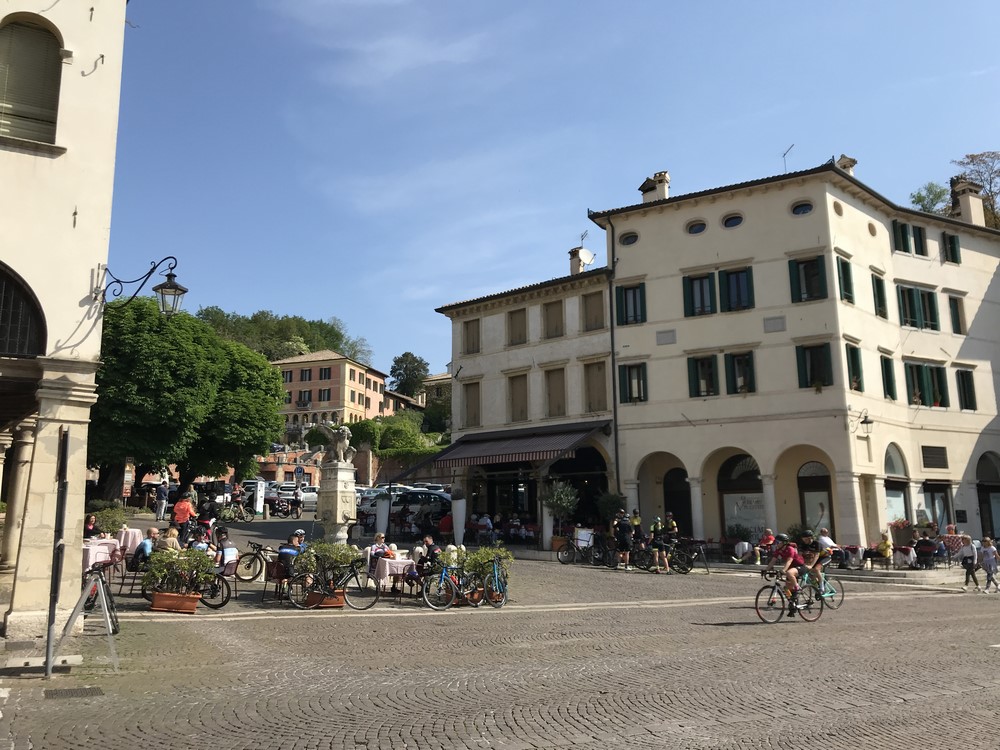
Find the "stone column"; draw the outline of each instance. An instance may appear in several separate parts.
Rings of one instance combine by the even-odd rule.
[[[779,531],[777,523],[775,485],[775,475],[761,475],[761,479],[764,499],[765,521],[766,526],[776,533]]]
[[[13,571],[16,562],[20,543],[21,531],[30,471],[31,452],[34,443],[36,426],[33,420],[19,426],[14,434],[7,502],[7,506],[2,546],[0,550],[0,571]]]
[[[690,495],[692,522],[692,534],[695,539],[705,539],[704,528],[702,482],[701,478],[688,477],[687,481],[690,487]]]
[[[324,529],[325,541],[336,543],[348,543],[348,527],[356,522],[355,469],[353,463],[346,461],[328,460],[321,467],[321,476],[317,501],[317,514]]]
[[[846,545],[865,545],[865,532],[861,525],[862,516],[860,502],[861,495],[860,486],[860,475],[849,472],[836,472],[836,492],[835,509],[836,531],[838,543]]]
[[[2,487],[2,482],[4,474],[6,451],[11,447],[13,439],[13,435],[9,434],[0,434],[0,487]]]
[[[624,492],[626,499],[626,511],[630,516],[634,509],[640,508],[639,489],[639,481],[634,479],[624,480]]]
[[[451,509],[452,511],[454,544],[457,546],[462,546],[464,542],[464,537],[466,530],[467,508],[467,499],[463,488],[457,485],[453,485]]]
[[[57,627],[65,621],[79,597],[82,572],[82,525],[84,520],[87,446],[90,409],[96,399],[94,379],[97,363],[82,361],[38,358],[44,373],[36,393],[38,405],[37,424],[33,448],[10,606],[5,617],[5,633],[7,638],[21,639],[44,634],[49,606],[57,499],[60,432],[64,428],[69,430],[66,472],[68,490],[64,522],[64,554],[57,615]]]
[[[874,481],[875,511],[874,518],[875,528],[868,530],[869,536],[872,540],[877,542],[881,533],[886,530],[890,520],[887,516],[887,500],[885,482],[886,476],[875,476]]]

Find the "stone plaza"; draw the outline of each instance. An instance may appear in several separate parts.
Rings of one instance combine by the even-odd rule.
[[[1000,678],[993,672],[1000,642],[1000,596],[962,593],[960,572],[938,587],[848,583],[845,604],[811,624],[794,617],[771,626],[758,621],[752,603],[762,580],[751,570],[666,576],[519,559],[514,565],[508,606],[432,612],[413,599],[381,600],[371,611],[302,611],[261,597],[261,583],[247,584],[225,609],[184,616],[153,613],[138,595],[121,597],[120,674],[112,672],[102,626],[92,618],[64,652],[82,654],[85,662],[47,681],[9,669],[0,686],[5,692],[0,734],[10,748],[148,747],[233,749],[322,748],[718,748],[911,747],[919,737],[939,748],[995,748],[999,744],[992,723],[1000,713]],[[285,524],[254,524],[254,532],[283,528]]]

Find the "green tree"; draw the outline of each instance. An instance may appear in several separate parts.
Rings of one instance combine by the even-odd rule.
[[[936,182],[929,182],[910,195],[911,205],[920,211],[942,215],[950,215],[950,193],[948,189]]]
[[[406,352],[394,358],[390,373],[393,391],[412,397],[423,391],[423,384],[429,373],[429,365],[425,360],[410,352]]]
[[[268,453],[271,445],[281,434],[284,423],[280,413],[284,393],[280,373],[261,355],[238,343],[220,340],[219,344],[226,357],[226,369],[220,380],[217,394],[197,439],[180,465],[182,480],[192,481],[197,475],[216,476],[226,474],[229,466],[234,469],[236,482],[257,472],[255,456]]]
[[[998,198],[1000,198],[1000,151],[988,151],[974,154],[968,154],[960,160],[953,160],[952,163],[962,169],[962,176],[971,181],[983,186],[983,196],[985,217],[987,226],[995,229],[1000,228],[1000,214],[998,214]]]
[[[152,298],[138,297],[128,304],[116,301],[106,306],[102,342],[102,362],[96,376],[98,398],[91,412],[88,446],[88,463],[101,469],[102,492],[106,498],[117,494],[126,456],[134,456],[139,478],[146,472],[183,459],[199,436],[201,427],[213,406],[220,381],[226,369],[226,356],[214,331],[206,324],[189,315],[181,314],[168,319],[161,314]]]

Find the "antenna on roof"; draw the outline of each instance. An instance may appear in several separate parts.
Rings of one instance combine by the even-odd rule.
[[[782,155],[783,161],[783,168],[786,173],[787,171],[787,165],[786,160],[787,154],[791,151],[795,144],[793,142],[789,147]]]
[[[580,236],[580,245],[582,246],[589,233],[589,230],[585,230]]]

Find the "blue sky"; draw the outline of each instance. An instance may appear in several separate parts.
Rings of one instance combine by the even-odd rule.
[[[859,160],[856,177],[899,204],[929,179],[946,185],[955,158],[1000,147],[1000,64],[995,41],[1000,5],[993,0],[967,2],[703,3],[560,0],[497,3],[440,0],[138,0],[128,7],[110,264],[117,275],[136,275],[165,254],[179,257],[178,280],[190,288],[186,310],[212,305],[245,315],[261,309],[313,319],[340,318],[351,336],[368,339],[375,367],[387,373],[395,356],[411,350],[442,373],[450,357],[450,324],[434,307],[568,274],[568,252],[586,229],[599,266],[607,263],[603,233],[587,219],[587,212],[639,202],[638,185],[656,170],[670,170],[672,196],[780,173],[786,148],[788,171],[813,167],[843,152]]]

